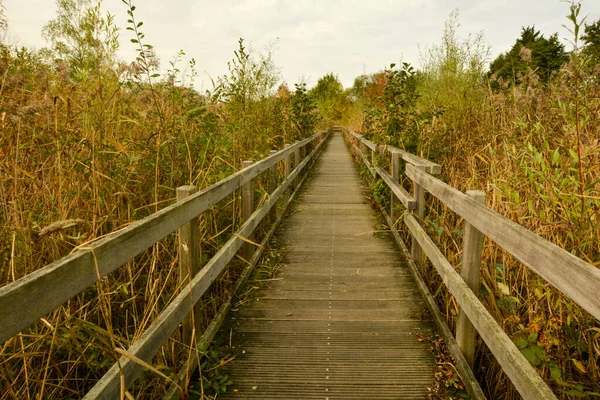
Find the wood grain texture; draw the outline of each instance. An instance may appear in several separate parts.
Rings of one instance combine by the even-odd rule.
[[[395,181],[387,172],[380,167],[376,165],[374,168],[377,174],[380,176],[390,189],[395,197],[403,204],[406,209],[413,210],[417,208],[417,201],[401,186],[399,182]]]
[[[0,343],[7,340],[97,281],[96,264],[100,276],[104,277],[193,218],[199,215],[236,190],[243,184],[269,169],[272,165],[290,155],[298,147],[303,146],[325,134],[321,132],[292,146],[266,158],[193,195],[182,201],[167,207],[146,218],[131,224],[126,228],[97,241],[18,280],[0,288]]]
[[[179,373],[174,384],[172,384],[163,398],[163,400],[172,400],[181,398],[181,392],[179,386],[187,387],[192,374],[198,366],[198,358],[196,351],[201,354],[205,352],[214,337],[225,320],[232,307],[232,303],[238,300],[237,298],[245,288],[248,279],[267,248],[270,239],[283,219],[286,211],[301,189],[306,177],[304,174],[297,188],[282,209],[282,214],[277,218],[271,222],[271,226],[255,252],[234,286],[228,300],[223,303],[205,331],[199,339],[197,345]],[[309,162],[309,169],[314,163],[314,159],[320,155],[318,151]],[[275,208],[276,207],[271,207],[271,211]]]
[[[235,360],[228,364],[228,373],[233,382],[223,399],[426,399],[436,366],[428,344],[418,338],[420,334],[428,335],[432,328],[422,300],[400,253],[387,235],[374,234],[376,216],[366,199],[361,179],[339,133],[332,138],[314,170],[305,191],[286,219],[278,236],[278,242],[286,249],[282,273],[254,298],[250,298],[232,316],[225,329],[233,332],[232,341],[236,354]]]
[[[241,189],[242,195],[242,220],[247,221],[250,217],[254,211],[254,187],[253,182],[254,181],[250,180],[243,185]],[[241,255],[245,260],[250,260],[254,251],[254,245],[251,243],[246,243],[242,246]],[[247,160],[242,162],[243,169],[253,164],[253,160]],[[253,234],[250,234],[247,238],[248,240],[253,241]]]
[[[411,153],[393,146],[386,146],[387,150],[391,153],[395,153],[399,154],[404,161],[413,165],[419,166],[426,172],[433,175],[439,175],[441,172],[441,166],[426,159],[417,156]]]
[[[186,287],[190,280],[190,277],[194,277],[200,269],[200,249],[199,236],[198,217],[196,217],[180,227],[178,231],[178,247],[179,269],[179,287]],[[183,330],[182,339],[184,343],[190,345],[192,342],[192,334],[195,328],[196,336],[200,332],[202,313],[200,308],[194,307],[190,313],[184,318],[182,326]],[[181,201],[197,192],[196,186],[183,186],[176,189],[177,200]]]
[[[405,222],[414,237],[418,240],[421,247],[456,300],[461,308],[469,318],[499,363],[506,374],[524,399],[556,399],[555,395],[491,315],[480,302],[473,292],[449,263],[417,221],[412,215],[405,215]]]
[[[371,163],[366,157],[359,147],[355,146],[353,146],[354,149],[361,158],[364,164],[374,178],[378,175],[375,169],[371,164]]]
[[[488,208],[448,185],[408,164],[405,172],[414,182],[422,186],[430,193],[488,237],[513,255],[524,264],[574,301],[594,317],[600,320],[600,270],[563,249]]]
[[[483,240],[485,236],[465,220],[464,224],[463,247],[463,257],[460,275],[472,291],[477,295],[480,289],[480,274]],[[476,330],[462,309],[459,309],[458,317],[456,327],[456,339],[471,368],[474,364],[475,356],[475,348]],[[468,191],[466,195],[479,203],[485,205],[485,193],[480,191]]]
[[[475,400],[483,400],[487,399],[462,351],[447,324],[446,317],[439,311],[437,303],[428,288],[416,264],[410,258],[410,253],[406,245],[400,236],[397,230],[396,224],[384,210],[381,210],[383,214],[396,242],[402,251],[407,261],[407,263],[419,290],[424,299],[429,311],[432,316],[438,330],[440,332],[451,355],[455,366],[471,398]]]
[[[244,242],[240,237],[248,237],[267,214],[282,194],[284,194],[292,182],[309,162],[311,158],[306,158],[288,177],[271,196],[238,230],[217,252],[194,278],[186,288],[165,308],[127,352],[146,362],[150,362],[159,349],[177,327],[191,307],[197,302],[233,258]],[[128,389],[142,372],[144,368],[123,355],[119,361],[120,367],[116,364],[106,373],[86,395],[83,399],[112,399],[119,398],[121,383],[121,378]],[[319,150],[315,149],[311,156]]]

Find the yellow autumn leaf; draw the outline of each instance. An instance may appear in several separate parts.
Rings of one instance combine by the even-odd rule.
[[[571,360],[575,366],[580,372],[584,374],[588,372],[581,362],[573,358]]]

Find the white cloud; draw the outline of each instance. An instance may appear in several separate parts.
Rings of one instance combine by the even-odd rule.
[[[227,72],[227,63],[232,57],[239,37],[243,37],[255,50],[260,50],[279,37],[274,58],[284,78],[290,85],[306,77],[312,85],[324,73],[335,72],[346,86],[350,86],[356,76],[364,72],[374,72],[400,59],[419,65],[418,45],[439,44],[445,20],[453,9],[460,9],[461,36],[482,31],[492,48],[492,57],[508,49],[519,34],[522,26],[533,25],[547,35],[558,32],[560,37],[568,35],[562,25],[566,23],[567,4],[558,0],[456,0],[452,1],[434,0],[331,0],[327,1],[279,0],[223,0],[219,1],[195,0],[133,0],[136,7],[136,19],[144,22],[147,43],[154,45],[165,67],[181,48],[187,53],[187,60],[195,57],[198,71],[207,73],[214,78]],[[44,24],[54,16],[56,8],[53,0],[4,0],[12,40],[39,48],[45,45],[40,34]],[[125,30],[127,17],[125,5],[119,0],[104,0],[104,8],[115,15],[117,24],[122,28],[122,58],[130,60],[135,57],[135,47],[129,42],[130,32]],[[600,19],[600,2],[588,0],[583,3],[583,12],[589,14],[588,21]],[[210,81],[205,74],[201,79],[205,87],[210,87]]]

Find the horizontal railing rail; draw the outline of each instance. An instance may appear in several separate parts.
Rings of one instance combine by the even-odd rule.
[[[14,282],[0,288],[0,343],[4,342],[95,283],[101,278],[109,274],[195,217],[201,214],[251,180],[269,169],[270,167],[322,135],[321,133],[299,142],[231,175],[215,184],[122,229],[40,269]]]
[[[87,395],[86,399],[104,398],[109,399],[118,398],[121,390],[129,388],[145,367],[136,360],[150,362],[155,354],[191,311],[196,303],[233,258],[243,245],[247,245],[252,234],[266,216],[276,217],[275,203],[293,187],[297,187],[302,173],[315,161],[329,132],[320,132],[311,137],[290,145],[210,186],[127,227],[91,244],[16,281],[0,288],[0,342],[4,342],[28,327],[50,312],[97,282],[151,246],[202,214],[227,196],[251,183],[253,179],[265,172],[272,174],[280,161],[285,161],[284,180],[268,197],[257,210],[253,211],[252,188],[247,193],[249,205],[243,211],[249,214],[244,223],[207,263],[202,269],[190,278],[180,292],[142,334],[126,353],[97,383]],[[227,312],[222,309],[208,329],[197,341],[197,347],[206,347],[216,332]],[[251,266],[256,260],[258,252],[248,261]],[[245,270],[241,279],[247,279],[249,272]],[[188,374],[193,361],[188,360]],[[293,196],[286,196],[288,205]],[[290,168],[294,155],[294,169]],[[301,162],[301,153],[307,153]],[[305,149],[312,144],[310,153]]]
[[[441,166],[391,146],[375,146],[358,134],[348,131],[354,149],[374,176],[378,174],[390,188],[394,197],[401,201],[408,211],[402,220],[410,232],[413,242],[410,256],[413,272],[422,283],[422,278],[415,265],[421,263],[421,250],[426,255],[459,305],[460,311],[456,334],[461,355],[449,347],[460,373],[473,376],[468,365],[473,365],[475,329],[477,331],[521,395],[528,399],[556,399],[555,395],[480,301],[474,291],[479,291],[479,268],[483,235],[488,237],[596,318],[600,320],[600,270],[485,206],[476,199],[485,200],[482,192],[471,192],[464,194],[432,176],[441,173]],[[431,239],[421,225],[424,215],[424,191],[428,192],[465,220],[465,229],[463,255],[463,271],[459,275]],[[398,165],[396,157],[400,157],[407,162],[405,174],[414,184],[413,198],[416,204],[406,202],[406,191],[398,192]],[[375,163],[374,153],[387,152],[392,156],[392,170],[390,175]],[[391,217],[389,226],[395,231],[398,221]],[[373,152],[370,163],[365,149],[369,149]],[[444,337],[451,342],[457,343],[454,337]],[[429,301],[430,306],[436,307],[434,301]]]

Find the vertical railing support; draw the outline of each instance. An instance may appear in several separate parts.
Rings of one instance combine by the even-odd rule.
[[[425,191],[423,187],[419,185],[415,182],[413,182],[414,187],[413,196],[417,204],[414,213],[418,221],[422,223],[424,218],[425,206]],[[422,266],[422,250],[416,238],[413,235],[412,240],[411,253],[411,257],[416,264]],[[415,167],[424,170],[424,167],[419,165],[415,165]]]
[[[461,276],[474,293],[477,295],[480,289],[480,273],[482,250],[484,235],[465,220],[464,228],[463,245],[463,258],[461,270]],[[456,340],[470,366],[473,367],[474,363],[476,330],[462,309],[459,311],[456,332]],[[480,191],[467,191],[467,196],[484,205],[486,196],[484,192]]]
[[[269,176],[269,181],[270,183],[269,187],[269,191],[271,195],[276,190],[278,181],[278,163],[276,163],[270,167]],[[274,204],[269,212],[269,223],[275,223],[277,216],[277,204]],[[278,151],[274,150],[270,150],[270,155],[274,154]]]
[[[395,151],[391,151],[391,175],[395,183],[399,181],[399,154]],[[397,229],[396,225],[397,223],[397,211],[396,209],[398,205],[398,200],[394,194],[395,193],[391,193],[390,214],[392,221],[394,225],[393,229]]]
[[[197,274],[200,269],[200,249],[198,225],[198,216],[186,223],[178,229],[179,244],[178,248],[179,270],[179,287],[184,290],[192,278]],[[200,307],[192,306],[189,314],[184,318],[183,323],[182,341],[186,345],[192,346],[199,334],[201,326],[202,311]],[[176,189],[177,202],[188,197],[197,192],[196,186],[183,186]],[[195,330],[195,335],[192,334]]]
[[[254,192],[253,183],[251,179],[242,186],[242,219],[244,222],[248,220],[252,214],[254,210]],[[244,243],[242,247],[242,257],[247,261],[249,261],[253,254],[254,250],[252,243]],[[242,162],[242,168],[245,168],[253,164],[253,161],[247,160]],[[253,235],[252,234],[247,237],[247,239],[252,240]]]
[[[299,166],[301,158],[300,157],[300,149],[298,148],[297,147],[294,153],[294,169],[295,169]],[[294,183],[294,186],[297,186],[300,180],[300,178],[299,174]]]
[[[288,178],[291,172],[291,158],[289,154],[285,156],[284,161],[284,179]],[[287,197],[288,199],[292,189],[291,188],[291,184],[288,188],[287,193]],[[284,144],[284,149],[290,148],[290,144]]]
[[[379,152],[371,149],[371,164],[374,168],[376,164],[376,154]]]

